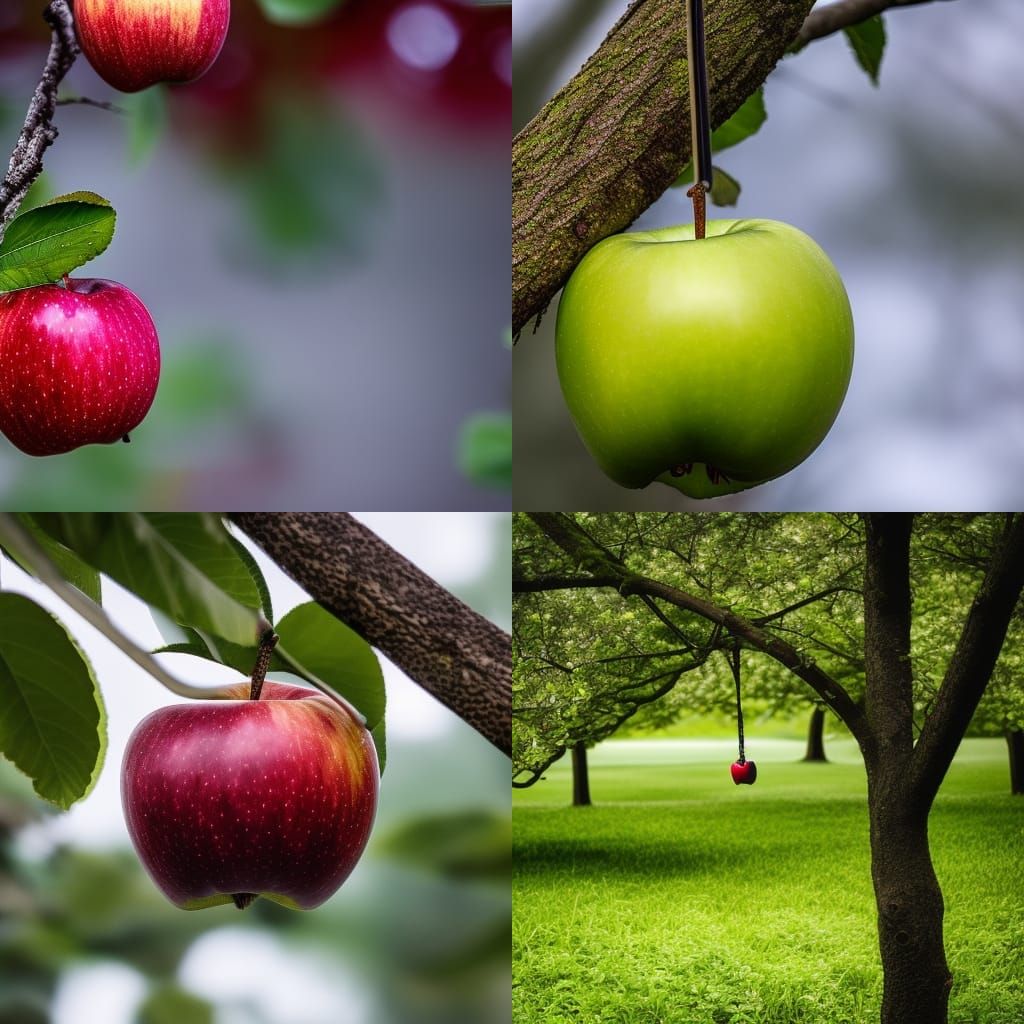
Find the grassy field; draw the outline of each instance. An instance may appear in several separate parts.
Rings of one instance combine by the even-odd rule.
[[[857,1024],[879,1020],[881,984],[870,877],[864,771],[851,741],[832,742],[829,765],[794,764],[803,753],[800,741],[764,740],[749,744],[748,755],[758,762],[759,779],[753,787],[734,787],[727,773],[736,748],[727,740],[631,740],[605,742],[591,753],[592,808],[571,808],[569,764],[555,765],[537,786],[514,794],[514,1023],[519,1024]],[[1009,796],[1005,745],[1001,740],[966,740],[933,809],[930,830],[934,861],[946,897],[946,955],[955,977],[949,1020],[957,1024],[1022,1024],[1024,1020],[1024,798]]]

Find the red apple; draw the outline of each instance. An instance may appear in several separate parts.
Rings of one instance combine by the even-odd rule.
[[[354,868],[368,840],[376,809],[379,773],[375,749],[369,732],[346,705],[305,687],[265,682],[260,700],[247,700],[249,683],[237,686],[238,700],[206,701],[162,708],[141,721],[129,740],[122,768],[122,798],[129,832],[140,858],[157,885],[176,906],[190,910],[232,902],[242,908],[258,895],[295,909],[312,909],[333,894]]]
[[[86,56],[98,74],[114,87],[125,92],[136,92],[159,82],[184,82],[196,80],[207,71],[217,58],[225,39],[230,17],[230,0],[76,0],[74,8],[79,41]]]
[[[753,761],[745,760],[742,761],[738,760],[731,765],[731,772],[732,778],[735,784],[753,784],[756,779],[756,766]]]
[[[58,455],[90,443],[113,443],[124,438],[141,423],[153,401],[159,380],[160,354],[156,329],[146,307],[130,290],[114,282],[91,279],[67,280],[66,285],[43,285],[0,295],[0,429],[14,445],[29,455]]]

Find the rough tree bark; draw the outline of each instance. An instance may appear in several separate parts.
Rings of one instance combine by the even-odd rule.
[[[573,795],[573,806],[591,806],[586,745],[582,742],[574,745],[572,749]]]
[[[914,518],[912,514],[864,513],[866,532],[864,605],[865,645],[865,698],[863,712],[839,683],[803,659],[793,659],[794,650],[750,621],[704,599],[628,570],[621,560],[599,545],[567,514],[531,513],[531,517],[557,547],[572,555],[581,572],[592,574],[591,586],[614,586],[623,597],[642,595],[663,600],[717,622],[746,645],[768,654],[806,681],[845,722],[859,742],[867,770],[872,874],[878,914],[879,944],[884,976],[882,1024],[945,1024],[952,978],[945,958],[942,929],[943,899],[930,857],[927,826],[931,805],[988,683],[1024,585],[1024,513],[1006,514],[1002,537],[989,560],[938,693],[915,744],[910,635],[911,620],[910,543]],[[587,586],[587,576],[580,576],[562,585]]]
[[[317,601],[371,643],[415,681],[505,753],[511,757],[511,640],[509,635],[465,605],[347,513],[233,513],[230,517],[289,575]]]
[[[530,319],[542,311],[589,248],[608,235],[624,229],[670,185],[690,158],[690,136],[683,0],[635,0],[599,48],[579,72],[516,137],[513,144],[513,329],[517,334]],[[719,126],[761,84],[794,39],[812,5],[812,0],[707,0],[706,27],[712,125]]]
[[[827,762],[823,739],[825,716],[825,709],[816,706],[812,712],[809,724],[806,752],[803,761],[808,762]]]
[[[1006,736],[1009,758],[1011,793],[1015,795],[1024,794],[1024,731],[1016,730],[1007,732]]]

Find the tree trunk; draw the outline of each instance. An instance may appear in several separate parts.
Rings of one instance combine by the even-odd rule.
[[[591,806],[588,771],[586,745],[583,743],[576,743],[572,749],[573,787],[573,806]]]
[[[945,1024],[952,979],[944,953],[943,932],[943,898],[931,861],[927,830],[927,808],[914,808],[895,786],[872,786],[869,777],[869,788],[876,790],[869,798],[872,874],[878,914],[879,942],[884,978],[881,1024]]]
[[[1024,794],[1024,731],[1016,730],[1006,733],[1009,756],[1011,794]]]
[[[824,746],[823,733],[825,718],[825,710],[820,707],[815,707],[810,720],[806,750],[804,762],[827,762]]]

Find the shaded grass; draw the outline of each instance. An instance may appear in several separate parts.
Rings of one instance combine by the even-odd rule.
[[[689,1024],[758,1022],[762,1024],[857,1024],[878,1019],[881,989],[870,873],[863,769],[852,745],[829,752],[847,763],[807,765],[793,763],[801,744],[761,743],[750,751],[761,768],[757,786],[733,788],[726,769],[734,754],[729,743],[633,742],[605,744],[592,753],[594,808],[569,808],[569,766],[554,765],[545,782],[514,796],[514,1019],[517,1024]],[[1024,1016],[1024,801],[1006,793],[1005,749],[998,740],[968,740],[940,793],[931,821],[933,856],[946,898],[946,952],[955,977],[950,1019],[958,1024],[1022,1024]]]

